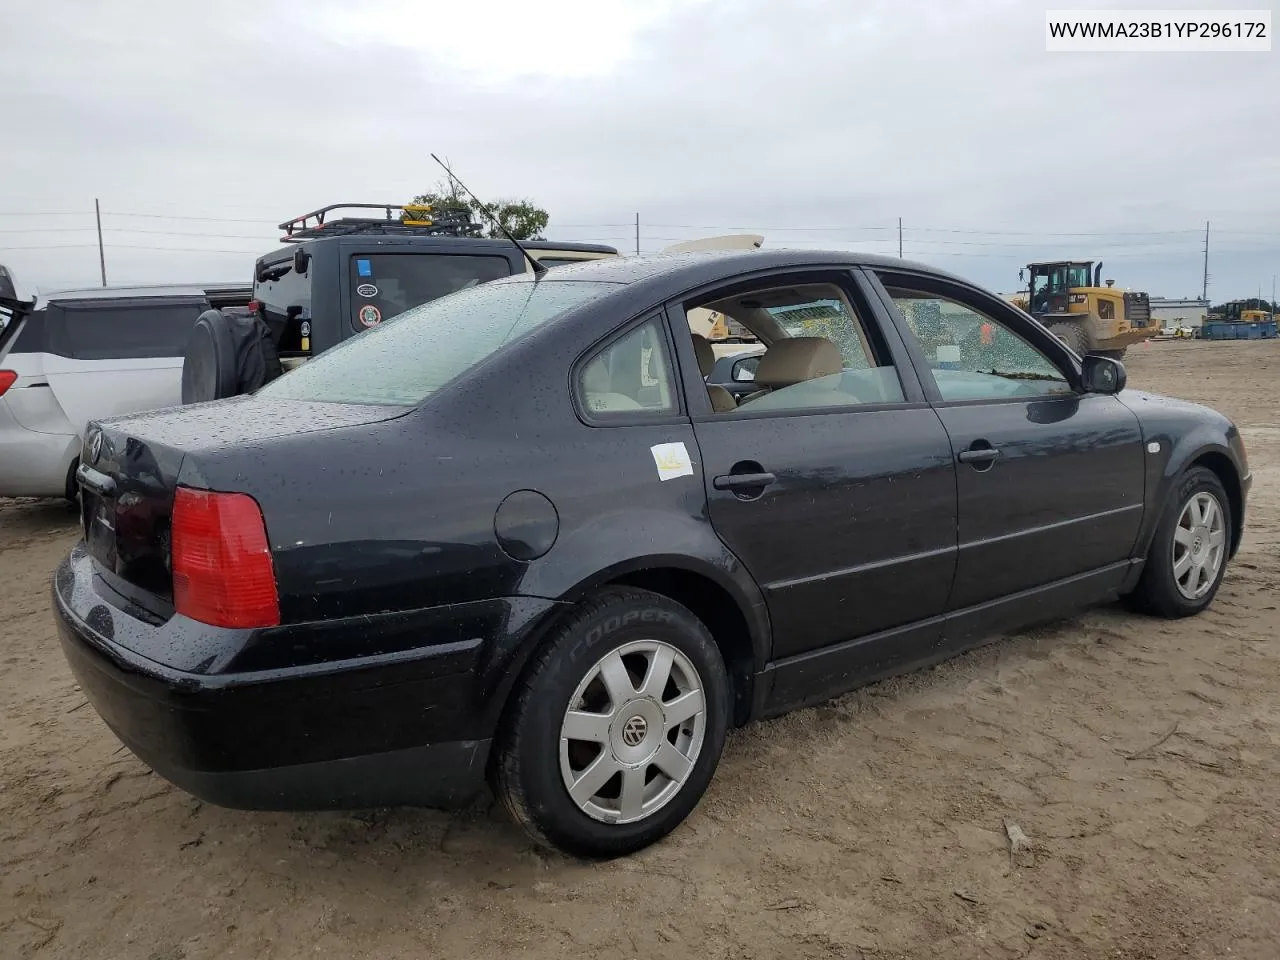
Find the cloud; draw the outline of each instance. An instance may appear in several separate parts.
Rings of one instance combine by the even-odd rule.
[[[111,277],[120,280],[247,277],[253,256],[275,244],[274,222],[334,200],[398,201],[431,186],[440,176],[427,153],[446,155],[474,190],[489,196],[530,196],[552,211],[551,234],[568,239],[602,239],[629,251],[639,210],[643,248],[735,227],[761,230],[770,245],[841,246],[896,253],[898,216],[904,218],[904,252],[1002,289],[1014,283],[1018,266],[1036,257],[1101,256],[1120,284],[1180,295],[1198,290],[1203,222],[1212,219],[1215,293],[1250,294],[1280,266],[1280,135],[1270,121],[1280,70],[1267,54],[1049,54],[1044,51],[1044,7],[1026,3],[913,0],[859,4],[778,0],[425,4],[402,0],[174,4],[138,1],[30,6],[0,30],[19,38],[0,63],[0,112],[11,135],[0,155],[0,211],[84,211],[46,221],[0,216],[0,259],[32,282],[91,281],[97,276],[91,200],[102,197]],[[244,223],[128,217],[138,213],[182,214]]]

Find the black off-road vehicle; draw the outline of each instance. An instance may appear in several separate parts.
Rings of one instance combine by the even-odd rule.
[[[480,237],[481,226],[466,216],[435,217],[428,206],[352,203],[330,205],[280,224],[284,247],[260,257],[255,264],[253,300],[246,309],[209,310],[199,319],[184,358],[182,397],[185,404],[249,393],[288,369],[369,327],[456,290],[533,269],[519,248],[507,240]],[[618,255],[617,249],[606,245],[525,240],[523,247],[545,268]],[[363,216],[334,216],[335,211],[365,212]]]

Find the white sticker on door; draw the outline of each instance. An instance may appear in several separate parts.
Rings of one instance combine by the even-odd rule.
[[[655,463],[660,481],[664,481],[680,477],[693,475],[693,466],[687,450],[683,442],[674,442],[654,445],[650,447]]]

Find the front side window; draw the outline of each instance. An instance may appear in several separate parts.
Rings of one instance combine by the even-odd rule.
[[[617,288],[615,284],[599,282],[541,282],[483,284],[425,304],[348,339],[263,387],[258,394],[298,400],[377,404],[415,405],[481,361],[542,325]]]
[[[578,377],[578,389],[582,404],[592,418],[674,413],[676,409],[665,341],[661,325],[653,319],[623,335],[601,349],[583,365]]]
[[[950,401],[1046,396],[1072,393],[1073,389],[1065,374],[1041,351],[996,319],[956,300],[927,291],[895,286],[886,278],[888,291],[923,353],[943,399]]]
[[[456,255],[429,253],[378,253],[353,255],[350,259],[350,291],[352,324],[358,328],[372,327],[408,310],[452,293],[512,274],[510,262],[503,256]]]

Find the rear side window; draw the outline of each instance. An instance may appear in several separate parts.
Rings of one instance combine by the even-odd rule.
[[[674,413],[676,409],[663,330],[654,319],[621,336],[603,348],[584,364],[579,375],[578,389],[584,406],[593,419]]]
[[[349,267],[352,324],[358,328],[371,327],[411,309],[457,291],[510,275],[513,270],[507,257],[413,253],[383,254],[353,254]]]
[[[88,360],[173,357],[182,357],[197,317],[209,307],[208,302],[194,298],[181,300],[100,300],[77,302],[67,301],[51,303],[47,309],[49,352],[75,359]]]

